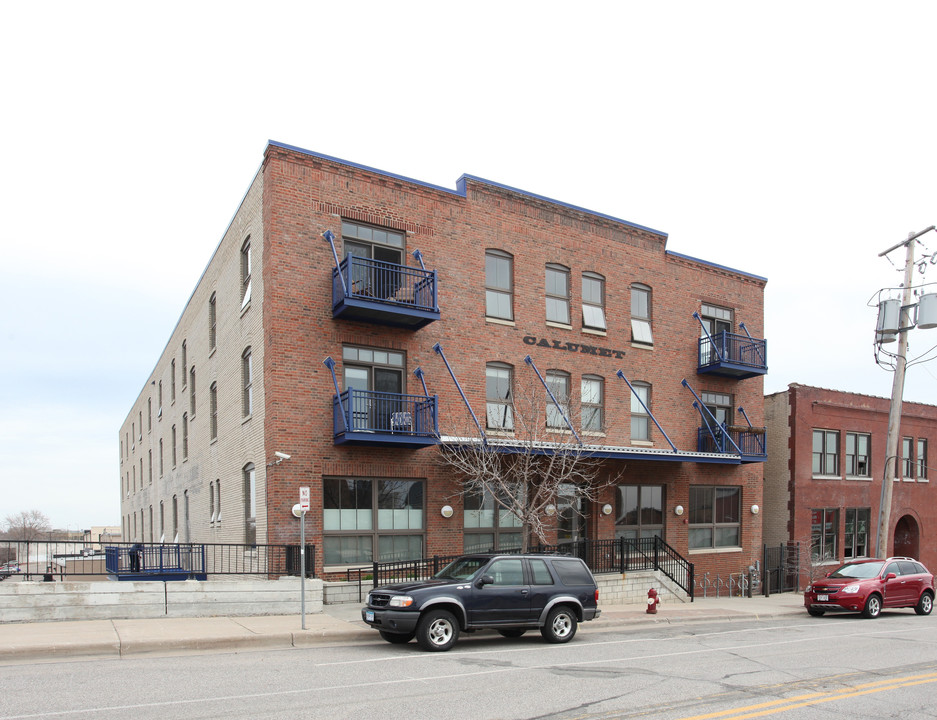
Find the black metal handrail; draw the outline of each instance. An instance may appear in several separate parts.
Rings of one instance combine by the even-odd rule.
[[[594,574],[613,573],[623,573],[629,570],[655,570],[661,572],[687,593],[690,600],[694,600],[694,565],[684,558],[673,548],[659,537],[637,539],[584,540],[563,542],[553,545],[540,545],[527,549],[532,553],[553,553],[569,555],[582,558]],[[365,573],[370,570],[373,588],[393,582],[426,580],[431,577],[446,565],[462,555],[455,555],[386,562],[373,562],[370,568],[362,568],[351,570],[346,573],[348,580],[352,581],[352,574],[357,574],[357,580],[360,586]],[[496,551],[503,553],[520,553],[520,548]]]

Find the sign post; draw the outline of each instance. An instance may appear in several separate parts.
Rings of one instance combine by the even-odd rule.
[[[300,496],[299,500],[300,512],[300,546],[301,568],[301,629],[306,630],[305,605],[305,576],[306,572],[305,555],[305,515],[310,507],[310,487],[300,487]]]

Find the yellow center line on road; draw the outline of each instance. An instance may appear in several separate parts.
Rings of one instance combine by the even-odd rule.
[[[911,686],[937,682],[937,673],[931,673],[876,681],[834,691],[814,693],[706,714],[684,717],[679,720],[742,720],[759,717],[817,704]]]

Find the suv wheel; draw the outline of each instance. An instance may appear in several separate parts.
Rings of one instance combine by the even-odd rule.
[[[576,633],[577,627],[577,619],[575,614],[571,608],[567,606],[559,606],[552,609],[548,614],[545,625],[541,629],[541,634],[548,642],[555,643],[564,643],[570,641]]]
[[[864,617],[871,619],[877,618],[880,614],[882,605],[881,606],[882,601],[879,595],[873,593],[867,600],[864,609],[862,613]]]
[[[386,641],[393,644],[405,644],[414,638],[414,633],[394,633],[382,630],[379,635]]]
[[[929,592],[923,593],[915,607],[915,612],[919,615],[929,615],[933,608],[933,595]]]
[[[458,639],[459,633],[459,626],[453,614],[444,610],[432,610],[423,614],[418,624],[416,634],[417,641],[422,649],[430,651],[445,651],[450,649]]]

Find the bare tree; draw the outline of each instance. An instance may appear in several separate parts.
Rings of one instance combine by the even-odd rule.
[[[596,502],[602,490],[615,481],[605,473],[606,465],[603,460],[592,456],[577,436],[581,431],[582,405],[571,403],[567,393],[548,381],[557,403],[551,398],[533,369],[520,369],[501,401],[487,407],[489,431],[483,440],[474,427],[467,424],[458,436],[444,439],[440,444],[440,462],[455,471],[462,485],[456,496],[477,496],[492,500],[498,510],[505,511],[519,520],[522,530],[522,551],[527,551],[532,541],[545,544],[557,518],[547,511],[556,507],[571,487],[580,501],[563,509],[573,515],[583,515],[581,507]],[[591,407],[585,410],[591,424],[595,422],[595,409]]]
[[[39,510],[30,510],[9,515],[5,518],[3,525],[8,537],[13,540],[34,540],[41,539],[51,531],[51,524],[47,516]]]

